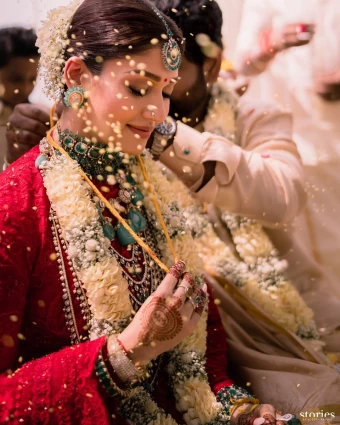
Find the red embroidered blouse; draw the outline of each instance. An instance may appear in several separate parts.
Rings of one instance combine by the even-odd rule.
[[[0,175],[0,424],[10,423],[47,424],[126,424],[116,413],[117,401],[106,397],[94,371],[95,361],[105,342],[105,338],[72,346],[65,318],[63,292],[49,218],[50,206],[41,175],[34,163],[39,153],[39,148],[35,147]],[[211,299],[209,308],[207,365],[210,383],[216,394],[220,388],[232,385],[232,381],[226,376],[226,347],[225,336],[216,306]],[[174,401],[165,385],[166,375],[162,373],[157,378],[155,397],[158,403],[180,423],[184,422],[176,410]],[[75,288],[70,287],[77,326],[85,340],[87,334]],[[115,249],[127,255],[125,248],[118,246],[119,242],[114,239]],[[67,276],[72,278],[72,273],[66,260],[65,263]],[[117,188],[113,187],[111,192],[104,195],[112,198]]]

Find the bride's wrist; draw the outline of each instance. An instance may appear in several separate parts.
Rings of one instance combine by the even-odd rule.
[[[117,376],[120,381],[126,386],[130,386],[137,382],[141,381],[145,378],[146,372],[145,367],[141,366],[140,364],[130,357],[131,353],[127,352],[124,345],[116,335],[111,335],[107,340],[107,347],[108,359],[111,365],[114,372]]]
[[[119,340],[122,344],[128,357],[133,363],[134,365],[139,366],[145,366],[157,356],[152,356],[152,348],[144,345],[134,338],[134,334],[127,328],[119,335]]]

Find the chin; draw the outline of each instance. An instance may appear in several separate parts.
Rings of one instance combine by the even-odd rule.
[[[125,142],[124,139],[121,139],[121,144],[122,152],[131,155],[137,155],[141,154],[144,150],[146,146],[147,141],[145,140],[138,140],[134,139],[133,141],[129,142]]]

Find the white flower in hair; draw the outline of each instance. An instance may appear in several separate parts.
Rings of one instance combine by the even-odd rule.
[[[36,44],[39,48],[40,58],[40,69],[41,75],[44,79],[45,85],[44,92],[50,99],[59,100],[63,91],[64,84],[63,77],[63,70],[65,62],[64,54],[69,42],[67,35],[68,30],[74,14],[84,0],[74,0],[68,5],[50,10],[45,21],[43,21],[39,31]]]

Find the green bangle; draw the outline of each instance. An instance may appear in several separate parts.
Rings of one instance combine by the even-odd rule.
[[[128,392],[122,390],[115,384],[110,375],[103,359],[102,355],[100,354],[97,359],[96,361],[95,368],[96,376],[97,374],[99,380],[103,387],[110,396],[114,398],[121,397],[126,397],[127,393]]]

